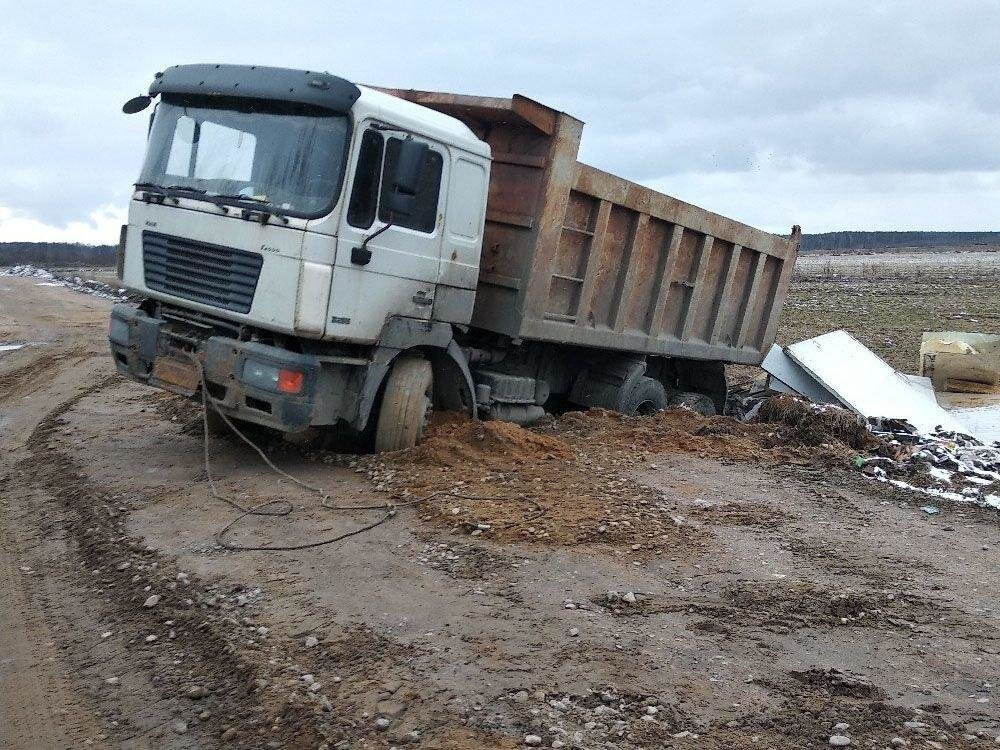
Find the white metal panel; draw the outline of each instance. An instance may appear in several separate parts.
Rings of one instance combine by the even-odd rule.
[[[483,231],[485,219],[488,178],[488,161],[475,162],[463,156],[457,156],[451,167],[450,185],[447,191],[444,238],[438,282],[445,285],[474,290],[477,286]]]
[[[968,434],[967,428],[894,369],[845,331],[839,330],[790,345],[785,350],[790,357],[845,405],[863,417],[905,418],[922,433],[930,433],[938,427]]]
[[[434,281],[422,281],[381,274],[371,274],[357,267],[337,267],[334,272],[326,325],[327,338],[363,343],[372,343],[378,340],[386,319],[395,315],[414,318],[430,319],[431,305],[416,303],[417,298],[432,301],[435,289]]]
[[[144,295],[219,317],[258,325],[285,333],[294,333],[295,313],[300,266],[301,246],[304,234],[300,229],[245,220],[232,214],[210,213],[167,205],[160,205],[133,200],[130,207],[123,285]],[[146,230],[257,253],[262,256],[263,261],[250,312],[243,314],[196,302],[149,289],[145,283],[143,268],[142,232]]]
[[[839,400],[813,378],[802,368],[786,355],[781,346],[773,345],[760,366],[792,392],[797,393],[816,403],[839,404]]]
[[[328,265],[302,261],[300,270],[296,311],[295,330],[301,334],[307,335],[320,336],[324,333],[332,279],[332,267]]]

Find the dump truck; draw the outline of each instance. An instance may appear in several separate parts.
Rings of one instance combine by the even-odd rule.
[[[797,226],[786,236],[770,234],[578,162],[583,122],[522,95],[499,98],[362,86],[328,73],[257,66],[177,65],[156,74],[148,92],[122,107],[133,115],[159,99],[150,118],[146,154],[119,243],[119,274],[124,286],[142,298],[138,305],[118,304],[112,310],[108,340],[118,372],[134,380],[192,398],[206,398],[212,418],[260,425],[297,436],[324,427],[377,450],[397,450],[416,444],[433,409],[528,424],[547,413],[595,406],[641,416],[677,404],[716,414],[726,407],[725,363],[758,364],[772,343],[801,235]]]

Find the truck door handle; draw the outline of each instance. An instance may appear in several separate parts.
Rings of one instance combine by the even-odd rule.
[[[417,305],[427,306],[433,304],[433,298],[426,295],[426,292],[419,292],[412,297],[413,303]]]

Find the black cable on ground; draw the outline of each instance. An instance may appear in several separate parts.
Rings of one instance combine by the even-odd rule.
[[[234,425],[230,419],[212,403],[207,393],[207,385],[202,364],[196,356],[188,354],[198,371],[202,397],[203,451],[205,469],[212,496],[226,503],[241,513],[236,518],[216,533],[216,541],[221,547],[234,551],[294,551],[328,545],[370,530],[380,525],[395,515],[397,506],[389,503],[367,506],[339,506],[328,503],[330,494],[320,487],[305,482],[277,467],[268,457],[263,450]],[[359,528],[317,541],[291,545],[246,545],[229,542],[225,537],[236,525],[248,516],[289,516],[293,509],[292,502],[285,500],[269,500],[247,507],[220,492],[216,486],[212,473],[209,447],[210,435],[208,420],[208,410],[211,406],[231,431],[257,452],[268,467],[281,476],[310,491],[320,495],[322,507],[334,510],[381,510],[385,513],[375,521]],[[406,503],[410,505],[424,501],[422,499]]]

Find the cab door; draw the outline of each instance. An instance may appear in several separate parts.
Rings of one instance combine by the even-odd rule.
[[[441,255],[444,205],[443,192],[448,183],[447,150],[443,145],[421,136],[375,126],[370,122],[362,125],[340,228],[326,335],[361,341],[376,341],[386,318],[396,315],[427,320],[431,318]],[[385,199],[403,140],[410,137],[429,146],[421,166],[412,212],[405,216],[390,216]]]

